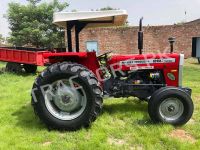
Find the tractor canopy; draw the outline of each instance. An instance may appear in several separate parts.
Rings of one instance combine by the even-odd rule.
[[[59,26],[60,27],[66,28],[67,21],[68,22],[75,21],[84,22],[86,23],[87,21],[87,25],[86,28],[93,27],[99,27],[104,26],[102,27],[109,26],[121,26],[125,24],[127,19],[128,15],[126,10],[112,10],[108,11],[91,11],[73,12],[62,12],[54,13],[54,18],[53,23]]]
[[[79,52],[79,34],[84,28],[97,27],[117,26],[121,26],[125,24],[128,16],[127,12],[124,10],[112,10],[108,11],[92,11],[72,12],[62,12],[54,13],[53,23],[59,26],[66,29],[67,33],[68,52]],[[74,29],[75,35],[75,42],[76,47],[74,50],[72,47],[72,29]]]

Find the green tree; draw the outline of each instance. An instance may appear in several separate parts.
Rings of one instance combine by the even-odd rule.
[[[10,25],[11,33],[9,40],[9,42],[16,46],[31,46],[39,48],[40,47],[46,47],[51,48],[56,47],[60,47],[61,43],[64,43],[64,31],[60,29],[55,25],[52,24],[53,18],[53,14],[54,12],[58,12],[63,10],[69,5],[66,3],[61,3],[57,0],[53,0],[53,1],[49,3],[45,2],[44,3],[40,3],[39,4],[40,0],[26,0],[30,2],[26,5],[21,4],[13,2],[9,3],[9,8],[6,16]]]
[[[119,10],[119,8],[115,8],[108,6],[106,7],[102,7],[104,8],[97,9],[97,11],[101,11],[114,10]],[[129,22],[127,21],[125,25],[125,26],[129,26]]]
[[[107,6],[107,7],[100,8],[100,11],[113,10],[118,10],[118,9],[110,7],[111,6]]]
[[[41,1],[42,0],[26,0],[29,2],[34,5],[35,5]]]
[[[0,45],[2,45],[5,41],[5,39],[1,33],[0,35]]]

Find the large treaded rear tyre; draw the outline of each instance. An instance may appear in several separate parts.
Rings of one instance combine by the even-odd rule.
[[[36,73],[37,69],[37,66],[36,65],[24,64],[23,67],[26,73],[32,73],[32,74]]]
[[[149,101],[148,108],[149,115],[152,120],[156,123],[162,122],[160,123],[166,123],[174,125],[182,125],[188,122],[192,116],[194,108],[192,100],[190,96],[186,92],[179,88],[173,87],[166,87],[158,90],[154,93]]]
[[[36,80],[33,86],[32,97],[32,104],[35,112],[44,123],[51,129],[67,130],[71,131],[80,129],[82,127],[89,127],[92,122],[96,120],[97,117],[100,113],[102,109],[102,105],[103,101],[102,96],[102,90],[98,81],[94,74],[85,67],[81,65],[77,64],[70,63],[64,62],[65,63],[60,63],[52,65],[42,72]],[[77,110],[80,108],[76,106],[79,105],[79,101],[73,101],[74,97],[68,98],[71,96],[65,92],[61,93],[68,97],[59,99],[58,96],[54,96],[52,101],[47,103],[47,99],[44,95],[42,90],[43,86],[51,84],[61,80],[63,81],[67,80],[73,76],[73,82],[82,88],[83,92],[80,91],[76,92],[70,87],[65,85],[61,88],[60,93],[64,89],[68,89],[65,91],[71,91],[71,93],[75,93],[74,95],[78,94],[86,98],[86,102],[85,107],[82,107],[79,112]],[[72,100],[76,107],[76,109],[67,106]],[[54,103],[56,109],[48,109],[50,103]],[[58,109],[59,111],[55,113],[51,110],[55,110]],[[63,110],[70,111],[70,113],[66,112]],[[62,112],[62,116],[58,114]],[[54,88],[57,90],[58,92],[58,88]],[[81,98],[82,101],[85,98]],[[79,113],[74,113],[76,111]],[[65,83],[66,85],[69,83]],[[65,103],[66,105],[62,104]],[[80,102],[83,103],[85,102]]]

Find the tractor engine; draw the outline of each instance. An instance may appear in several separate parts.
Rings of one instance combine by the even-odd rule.
[[[107,61],[107,69],[108,67],[110,72],[111,76],[108,80],[104,82],[104,90],[108,95],[116,97],[125,97],[132,96],[137,97],[140,99],[146,99],[151,96],[154,92],[162,87],[169,86],[182,87],[182,67],[184,59],[184,54],[176,54],[165,54],[153,55],[149,54],[139,55],[117,55],[110,57]]]
[[[141,70],[130,73],[126,72],[123,75],[118,72],[117,75],[117,77],[113,78],[110,79],[105,82],[105,89],[107,90],[106,92],[110,95],[117,98],[118,97],[127,97],[132,96],[137,97],[140,99],[146,99],[150,96],[151,96],[153,92],[157,90],[159,88],[165,85],[163,78],[163,74],[162,71],[158,70]]]

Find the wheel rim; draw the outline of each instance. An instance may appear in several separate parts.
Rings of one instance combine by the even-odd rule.
[[[84,112],[87,103],[86,94],[82,87],[77,83],[73,82],[72,86],[67,80],[60,80],[55,82],[45,90],[44,96],[45,100],[45,104],[47,109],[52,115],[58,119],[66,121],[67,120],[72,120],[77,118]]]
[[[159,111],[161,118],[162,116],[163,121],[167,122],[171,122],[176,120],[180,118],[182,115],[184,111],[184,106],[180,99],[176,98],[168,98],[166,99],[160,104]]]

